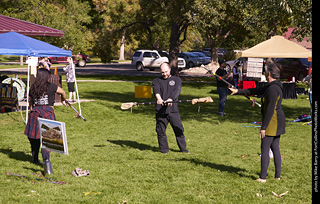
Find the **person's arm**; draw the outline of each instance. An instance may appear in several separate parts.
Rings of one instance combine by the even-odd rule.
[[[66,72],[70,71],[69,70],[69,65],[68,65],[62,69]]]
[[[160,94],[160,86],[157,80],[155,79],[152,84],[153,92],[157,100],[157,104],[163,104],[164,101],[163,100]]]
[[[310,78],[310,75],[307,75],[307,76],[303,78],[302,82],[310,86],[309,82]]]
[[[261,95],[265,92],[268,87],[269,86],[265,86],[265,87],[258,88],[244,89],[240,89],[230,88],[228,89],[232,92],[231,95],[236,95],[234,94],[243,95],[247,95],[245,96],[252,95]]]
[[[221,79],[220,80],[218,76],[217,78],[217,75],[221,77],[221,78],[226,79],[230,74],[229,74],[224,70],[218,69],[215,74],[217,74],[215,75],[217,80],[221,81]]]
[[[58,86],[56,93],[60,94],[61,96],[61,103],[66,106],[68,105],[65,103],[66,98],[66,94],[64,90]]]
[[[155,95],[157,100],[157,104],[163,104],[164,101],[163,100],[160,94],[156,93],[158,94]]]

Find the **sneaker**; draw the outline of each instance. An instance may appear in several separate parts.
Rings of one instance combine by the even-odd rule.
[[[228,115],[224,112],[219,112],[218,115],[221,116],[225,116]]]
[[[255,180],[255,181],[263,183],[266,183],[266,179],[263,179],[259,178]]]

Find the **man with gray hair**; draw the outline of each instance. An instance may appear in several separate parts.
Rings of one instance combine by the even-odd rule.
[[[274,156],[275,172],[275,179],[280,181],[281,169],[281,156],[279,147],[280,137],[281,135],[285,134],[285,124],[286,122],[284,113],[282,107],[283,85],[279,79],[280,77],[280,68],[277,64],[271,63],[266,64],[266,71],[265,73],[268,84],[267,86],[261,88],[245,89],[241,89],[229,88],[232,92],[231,96],[235,94],[246,95],[262,95],[261,101],[262,103],[261,109],[262,119],[262,123],[259,135],[261,139],[261,170],[260,177],[256,181],[264,183],[266,182],[267,172],[270,160],[269,151],[271,147]]]
[[[160,151],[165,154],[168,153],[169,149],[166,133],[166,129],[169,122],[175,134],[177,143],[181,152],[189,153],[186,147],[186,143],[184,133],[184,129],[180,118],[177,101],[180,94],[182,85],[180,77],[171,76],[171,69],[169,63],[163,63],[160,67],[161,73],[161,77],[154,79],[152,84],[153,88],[153,93],[157,99],[156,110],[156,129]]]

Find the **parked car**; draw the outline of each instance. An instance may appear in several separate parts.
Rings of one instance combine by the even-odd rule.
[[[81,67],[85,67],[87,62],[88,63],[92,61],[91,60],[88,55],[80,54],[76,55],[72,55],[73,61],[75,65]],[[60,64],[65,64],[69,63],[67,61],[67,57],[48,57],[48,59],[49,59],[51,63]]]
[[[211,61],[211,57],[209,57],[205,54],[201,52],[190,52],[198,56],[199,58],[202,62],[202,64],[206,65],[210,63]]]
[[[178,54],[178,57],[180,57],[184,59],[186,63],[186,66],[189,68],[200,65],[200,63],[198,59],[197,58],[199,57],[191,53],[186,52],[182,52]]]
[[[152,71],[158,68],[160,68],[160,65],[165,62],[169,62],[169,60],[164,51],[163,53],[162,51],[161,55],[155,50],[137,50],[134,54],[132,60],[132,65],[135,65],[137,70],[140,71],[144,70],[144,68],[147,68]],[[178,58],[178,68],[180,69],[184,69],[186,66],[185,60],[182,58]]]
[[[218,55],[219,57],[223,57],[227,52],[228,51],[224,48],[218,48]],[[203,51],[208,52],[212,52],[212,49],[210,48],[204,48]]]
[[[241,57],[235,60],[227,61],[226,64],[227,64],[226,67],[227,72],[231,72],[233,67],[234,67],[237,62],[240,61],[240,62],[241,67],[243,63],[243,58]],[[245,62],[243,70],[243,73],[246,73],[247,69],[247,63],[248,59],[249,58],[245,57]]]
[[[295,77],[297,80],[302,81],[302,80],[306,75],[307,77],[309,67],[308,60],[307,58],[279,58],[275,60],[275,63],[277,63],[281,64],[280,74],[280,78],[283,79],[288,79],[288,77]]]

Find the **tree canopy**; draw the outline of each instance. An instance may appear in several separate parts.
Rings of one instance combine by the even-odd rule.
[[[263,0],[259,1],[251,0],[179,0],[173,1],[161,0],[28,0],[1,0],[0,5],[0,14],[65,31],[65,36],[60,38],[54,37],[37,37],[41,40],[66,49],[72,50],[74,54],[80,52],[98,56],[105,62],[115,59],[130,58],[136,49],[152,49],[169,51],[169,59],[172,66],[177,67],[177,56],[180,51],[187,51],[209,47],[213,49],[212,56],[212,62],[217,61],[217,49],[222,46],[228,50],[241,49],[252,46],[275,35],[282,35],[290,27],[296,28],[293,33],[298,40],[305,38],[312,39],[312,0]]]

